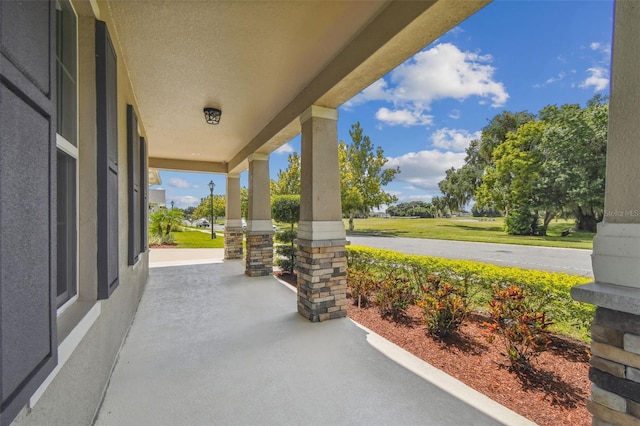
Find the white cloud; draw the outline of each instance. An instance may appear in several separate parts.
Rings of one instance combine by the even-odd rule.
[[[590,74],[578,87],[585,88],[593,88],[594,92],[605,90],[609,84],[609,78],[607,69],[602,67],[591,67],[586,72]]]
[[[276,154],[289,154],[294,152],[294,150],[292,146],[288,143],[285,143],[285,144],[281,146],[273,152]]]
[[[394,98],[411,101],[427,108],[435,99],[452,98],[463,100],[471,96],[478,96],[491,99],[492,106],[499,107],[505,104],[509,96],[506,91],[503,84],[493,80],[495,68],[489,64],[492,60],[492,55],[481,55],[471,52],[463,52],[454,45],[449,43],[442,43],[430,49],[418,53],[391,73],[391,81],[396,84],[393,90]]]
[[[449,118],[458,120],[461,116],[461,111],[457,109],[453,109],[449,114]]]
[[[170,187],[181,188],[191,188],[192,186],[187,180],[175,177],[170,179],[168,183]]]
[[[415,188],[437,194],[441,192],[439,191],[438,184],[445,176],[446,170],[452,167],[460,168],[464,163],[465,153],[443,152],[436,150],[426,150],[417,152],[411,152],[398,157],[390,158],[385,167],[399,167],[401,172],[395,176],[395,181],[410,183]]]
[[[430,136],[434,147],[435,147],[456,152],[464,152],[472,140],[480,138],[481,132],[479,131],[472,133],[466,130],[460,129],[453,129],[443,128],[436,131]]]
[[[408,126],[421,125],[427,126],[433,124],[433,116],[425,114],[419,111],[411,111],[407,109],[391,110],[383,107],[378,110],[375,115],[377,119],[391,126],[398,125]]]
[[[373,83],[357,95],[343,105],[345,108],[349,109],[355,106],[374,100],[381,100],[392,101],[393,97],[387,86],[387,82],[381,78]]]
[[[468,51],[464,52],[451,43],[441,43],[427,50],[421,51],[391,72],[387,80],[381,78],[344,105],[348,108],[370,101],[385,101],[393,103],[396,111],[406,110],[416,117],[427,117],[423,112],[429,110],[432,103],[439,99],[453,98],[461,101],[473,96],[479,96],[484,102],[488,100],[494,108],[504,106],[509,97],[503,83],[494,80],[495,69],[491,64],[493,59],[491,55],[482,55]],[[428,125],[432,122],[426,119],[422,124],[418,119],[418,124]],[[382,117],[388,117],[387,113],[382,113]]]
[[[197,206],[200,202],[200,198],[198,198],[191,196],[180,196],[176,197],[172,197],[172,200],[177,204],[189,206]]]
[[[589,44],[589,48],[594,51],[603,53],[604,54],[609,55],[611,52],[611,46],[609,43],[593,42]]]
[[[533,87],[535,88],[539,88],[544,87],[547,85],[563,80],[567,75],[564,71],[559,73],[558,74],[557,76],[548,78],[545,82],[541,84],[539,83],[534,85]]]

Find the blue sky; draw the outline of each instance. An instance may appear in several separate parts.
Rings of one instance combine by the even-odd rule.
[[[461,166],[464,162],[464,149],[492,117],[504,110],[537,112],[548,104],[585,103],[596,94],[608,95],[613,17],[613,1],[501,1],[490,4],[443,36],[339,108],[338,138],[348,143],[350,126],[358,121],[374,144],[382,147],[391,165],[400,167],[401,172],[385,190],[398,196],[400,201],[429,200],[440,193],[437,185],[448,168]],[[201,198],[209,195],[208,182],[214,180],[216,194],[225,194],[225,177],[221,175],[160,171],[168,205],[173,200],[181,208],[198,204]],[[296,137],[270,156],[271,177],[276,179],[279,169],[286,169],[288,152],[300,151],[300,138]],[[247,172],[241,174],[241,185],[247,186]]]

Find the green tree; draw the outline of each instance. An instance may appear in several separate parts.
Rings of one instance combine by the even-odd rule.
[[[342,214],[349,216],[349,230],[353,232],[354,226],[353,220],[356,213],[363,213],[368,214],[372,208],[397,201],[397,197],[385,192],[382,188],[394,179],[396,174],[400,172],[399,168],[384,168],[388,160],[384,155],[382,147],[374,147],[369,137],[364,134],[359,122],[350,127],[349,133],[353,142],[348,145],[341,141],[339,145],[339,152],[341,187]]]
[[[241,216],[248,219],[248,190],[246,187],[242,187],[240,190],[241,206]]]
[[[149,216],[151,223],[150,229],[151,233],[160,236],[168,236],[176,227],[180,225],[182,218],[182,211],[176,208],[168,209],[163,207],[153,213]]]
[[[478,168],[465,164],[460,169],[451,168],[447,170],[445,178],[438,184],[439,188],[443,194],[447,205],[451,211],[460,212],[464,207],[474,196],[476,189],[476,183],[479,179],[481,172]]]
[[[276,241],[283,244],[275,246],[276,255],[280,256],[276,259],[276,264],[289,273],[293,273],[295,266],[296,249],[294,242],[297,236],[294,225],[299,222],[300,214],[300,195],[277,195],[272,199],[271,206],[271,210],[272,218],[277,222],[290,224],[290,229],[277,231],[275,237]]]
[[[193,220],[193,215],[195,210],[195,206],[191,206],[184,209],[182,209],[183,215],[183,217],[190,221]]]
[[[467,151],[467,164],[477,165],[483,168],[492,163],[494,150],[507,139],[508,134],[515,131],[524,124],[535,119],[535,115],[525,111],[513,113],[508,111],[504,111],[494,116],[482,130],[480,141]]]
[[[443,197],[437,196],[433,196],[431,201],[431,205],[433,209],[435,218],[436,217],[442,217],[446,215],[447,213],[447,203],[445,198]]]
[[[194,209],[193,217],[198,218],[209,218],[211,215],[211,195],[202,199],[200,204]],[[213,195],[213,214],[214,218],[219,217],[225,216],[226,202],[225,197],[221,195]]]
[[[577,105],[549,106],[541,111],[540,118],[548,122],[548,128],[544,135],[542,142],[546,165],[557,189],[556,192],[564,210],[572,211],[576,219],[576,227],[580,230],[596,232],[596,224],[604,218],[604,199],[607,133],[608,127],[608,109],[607,98],[597,95],[590,100],[584,109]]]
[[[295,152],[294,152],[288,156],[288,166],[286,170],[279,170],[277,180],[271,180],[271,195],[274,196],[279,195],[300,194],[301,178],[301,160],[299,155]]]
[[[486,167],[482,182],[476,194],[476,198],[480,207],[486,206],[495,207],[505,212],[505,229],[508,233],[516,235],[525,235],[537,232],[538,214],[538,208],[544,204],[547,208],[553,209],[553,202],[546,200],[542,201],[544,194],[539,184],[541,175],[545,174],[543,158],[540,148],[546,125],[543,121],[531,121],[522,125],[514,132],[508,133],[505,141],[495,148],[493,152],[493,164]],[[546,227],[553,216],[553,210],[545,211],[545,222],[542,229],[542,233],[546,233]]]

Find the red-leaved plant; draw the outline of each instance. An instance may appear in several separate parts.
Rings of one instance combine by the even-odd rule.
[[[422,296],[417,305],[422,308],[423,316],[423,321],[430,333],[440,337],[444,337],[456,332],[468,314],[469,310],[464,290],[457,288],[450,284],[433,275],[427,277],[426,283],[421,286]]]
[[[494,286],[494,294],[492,299],[489,303],[489,311],[491,322],[484,322],[490,332],[486,336],[491,343],[497,335],[506,349],[506,355],[510,362],[513,369],[519,371],[531,369],[531,360],[541,352],[545,350],[550,343],[548,328],[551,324],[544,312],[535,311],[528,306],[524,291],[514,284],[504,289]]]

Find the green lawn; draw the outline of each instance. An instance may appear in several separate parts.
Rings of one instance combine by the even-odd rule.
[[[178,248],[224,248],[224,234],[221,232],[216,232],[216,239],[211,239],[210,229],[205,232],[195,230],[184,227],[182,232],[174,232],[173,235]]]
[[[355,229],[352,235],[356,235],[360,233],[378,233],[382,235],[434,239],[527,245],[587,249],[592,249],[592,241],[595,234],[586,232],[574,232],[566,237],[561,237],[562,231],[568,228],[572,228],[574,224],[572,220],[568,221],[564,220],[552,221],[548,230],[548,236],[544,237],[536,236],[514,236],[506,234],[503,230],[503,218],[481,220],[477,218],[465,217],[463,218],[437,219],[405,219],[391,218],[387,219],[379,218],[355,219]],[[345,226],[348,230],[348,221],[345,219]]]

